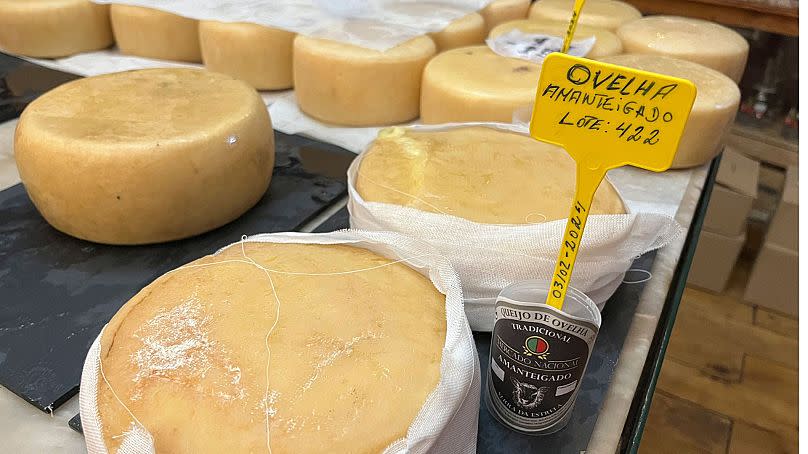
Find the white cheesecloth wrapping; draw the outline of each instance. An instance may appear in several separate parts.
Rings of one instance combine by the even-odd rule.
[[[397,205],[365,201],[356,190],[355,183],[364,154],[359,154],[348,170],[350,224],[352,228],[398,232],[432,245],[450,259],[461,280],[465,298],[465,310],[472,329],[476,331],[491,331],[494,323],[494,306],[496,297],[503,288],[515,282],[530,279],[549,279],[554,268],[566,220],[520,225],[498,225],[477,223],[455,216],[428,212]],[[635,258],[649,251],[662,247],[682,233],[682,227],[670,216],[657,213],[634,212],[620,215],[591,215],[588,220],[570,285],[588,295],[601,309],[620,284]],[[481,126],[527,134],[523,126],[508,124],[483,123],[430,126],[416,125],[408,127],[418,131],[436,131],[473,126]]]
[[[410,426],[405,439],[395,442],[385,450],[384,454],[413,453],[475,453],[480,390],[480,371],[476,349],[463,308],[463,297],[459,279],[448,260],[423,243],[391,232],[371,232],[344,230],[325,234],[282,233],[257,235],[247,238],[247,242],[294,243],[307,244],[346,244],[365,249],[394,260],[402,260],[414,269],[429,277],[437,289],[446,296],[446,337],[441,359],[439,383],[427,399]],[[87,354],[82,375],[80,391],[80,407],[84,433],[89,454],[108,454],[104,443],[97,402],[98,386],[107,386],[100,377],[100,334]],[[154,450],[151,436],[133,422],[132,431],[125,435],[117,454],[152,454]]]
[[[492,0],[433,0],[428,2],[419,0],[244,0],[236,1],[202,0],[92,0],[96,3],[124,4],[152,8],[194,19],[227,22],[246,22],[286,30],[308,36],[333,40],[379,50],[386,50],[412,38],[444,29],[451,21],[484,8]]]

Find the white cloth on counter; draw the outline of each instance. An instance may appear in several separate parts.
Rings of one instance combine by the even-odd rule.
[[[425,2],[414,0],[245,0],[224,2],[219,0],[92,0],[98,3],[110,3],[134,5],[152,8],[199,20],[216,20],[226,22],[247,22],[286,30],[314,37],[330,39],[379,50],[385,50],[420,35],[442,30],[453,20],[484,8],[492,0],[436,0]]]

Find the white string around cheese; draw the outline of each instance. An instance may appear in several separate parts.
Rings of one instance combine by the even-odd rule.
[[[185,265],[165,273],[163,277],[185,269],[209,267],[231,263],[240,263],[256,267],[265,273],[269,282],[275,302],[275,315],[274,320],[264,339],[267,356],[265,370],[265,379],[266,385],[264,394],[266,445],[268,453],[272,454],[270,426],[271,415],[267,404],[270,392],[270,384],[269,375],[271,359],[271,351],[269,339],[279,322],[281,302],[274,282],[270,273],[294,276],[332,276],[354,274],[383,268],[404,262],[409,262],[421,258],[441,255],[432,253],[412,256],[365,268],[341,271],[316,273],[277,270],[263,266],[247,255],[245,245],[248,241],[246,235],[242,235],[239,245],[244,259],[229,259],[209,263]],[[117,394],[105,374],[103,368],[103,361],[99,360],[99,368],[102,379],[116,400],[131,417],[133,421],[148,434],[148,430]],[[118,437],[127,435],[122,433]]]
[[[432,208],[441,214],[449,216],[456,216],[444,211],[435,205],[415,195],[393,188],[378,182],[368,177],[360,171],[357,174],[357,179],[361,175],[364,180],[380,187],[416,200]],[[528,224],[539,224],[547,221],[547,216],[538,212],[530,212],[525,217],[525,222]],[[542,218],[542,221],[530,222],[529,219],[532,216],[538,216]],[[494,226],[507,226],[513,224],[487,224]]]

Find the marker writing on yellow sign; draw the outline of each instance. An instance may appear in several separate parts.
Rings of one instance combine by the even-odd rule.
[[[625,165],[631,165],[654,171],[664,171],[670,167],[695,97],[695,85],[685,80],[553,52],[544,61],[530,128],[531,134],[536,139],[562,146],[576,160],[576,191],[552,279],[550,291],[546,303],[560,309],[563,303],[574,267],[595,192],[608,170]]]
[[[625,141],[633,141],[648,145],[658,144],[661,125],[654,123],[670,123],[674,117],[673,112],[645,102],[663,100],[675,91],[679,84],[673,83],[658,86],[656,81],[634,77],[628,78],[623,74],[613,72],[605,74],[598,70],[593,73],[589,66],[584,64],[575,64],[567,71],[566,81],[574,86],[567,86],[551,83],[546,86],[541,93],[541,97],[557,102],[563,102],[571,105],[570,109],[559,119],[558,124],[596,131],[612,132]],[[627,118],[617,124],[613,124],[597,115],[576,113],[577,106],[587,106],[600,110],[623,113]],[[596,92],[602,86],[605,93]]]

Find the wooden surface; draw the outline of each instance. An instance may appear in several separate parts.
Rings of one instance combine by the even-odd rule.
[[[724,141],[726,146],[751,157],[759,161],[768,163],[781,168],[799,164],[798,143],[781,138],[775,129],[769,130],[759,130],[755,128],[747,127],[736,123]]]
[[[720,295],[690,288],[684,294],[641,445],[641,453],[725,453],[730,454],[765,453],[797,453],[797,386],[797,319],[744,304],[741,298],[752,262],[744,257],[736,268],[726,292]]]
[[[724,0],[624,0],[636,7],[645,14],[663,14],[680,15],[705,19],[726,25],[754,29],[792,36],[798,36],[798,8],[773,6],[764,2],[756,1]]]

